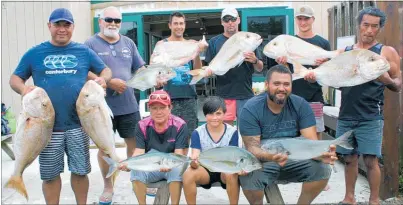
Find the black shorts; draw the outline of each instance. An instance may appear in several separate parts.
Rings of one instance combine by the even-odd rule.
[[[213,183],[218,182],[219,182],[222,188],[225,189],[226,189],[226,183],[225,185],[223,181],[222,183],[221,177],[221,173],[217,172],[211,172],[207,169],[205,167],[205,169],[207,172],[210,178],[210,182],[208,184],[200,185],[199,186],[205,189],[210,189]]]
[[[135,112],[133,113],[124,115],[114,116],[113,120],[112,118],[113,126],[114,133],[117,130],[121,138],[134,138],[135,136],[135,129],[137,124],[140,120],[140,116],[139,112]]]

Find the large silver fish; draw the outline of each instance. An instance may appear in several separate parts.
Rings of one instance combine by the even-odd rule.
[[[249,172],[262,168],[262,165],[258,159],[252,154],[246,150],[238,147],[232,146],[227,146],[225,147],[220,147],[214,148],[201,152],[198,160],[200,164],[211,172],[215,172],[228,173],[232,174],[234,173],[238,173],[242,171]]]
[[[315,69],[309,70],[297,62],[293,62],[294,67],[293,80],[302,78],[309,72],[314,72],[317,82],[322,85],[325,85],[337,88],[342,87],[346,87],[358,85],[374,80],[390,69],[390,64],[385,58],[367,49],[357,49],[345,52],[332,59],[322,64]]]
[[[204,35],[203,39],[199,41],[190,40],[182,41],[173,41],[159,42],[154,49],[151,60],[150,64],[162,64],[170,68],[178,67],[183,65],[194,59],[199,53],[199,48],[207,47],[208,45]]]
[[[255,50],[262,42],[261,36],[255,33],[249,32],[238,32],[229,38],[223,45],[220,50],[217,54],[212,60],[207,67],[203,67],[203,69],[197,69],[188,72],[194,76],[190,84],[195,84],[201,79],[206,76],[206,69],[210,70],[216,75],[223,75],[231,69],[243,63],[245,59],[244,52],[251,52]]]
[[[181,173],[182,175],[188,166],[190,162],[190,158],[183,155],[172,153],[168,153],[160,152],[155,150],[151,150],[144,154],[138,156],[132,157],[118,163],[111,159],[107,157],[102,157],[109,165],[109,171],[107,175],[107,178],[111,176],[117,169],[119,165],[123,163],[127,164],[127,168],[137,171],[158,171],[162,168],[167,168],[171,169],[179,166],[183,166]]]
[[[28,195],[22,176],[25,169],[27,167],[31,164],[48,144],[51,138],[53,128],[55,119],[55,112],[51,101],[45,90],[39,87],[37,87],[25,95],[22,100],[22,110],[20,113],[17,124],[16,132],[13,136],[13,149],[15,157],[14,171],[12,175],[5,185],[5,187],[14,189],[24,196],[28,201]]]
[[[315,59],[332,58],[338,55],[337,51],[327,51],[317,46],[307,42],[297,37],[289,35],[284,34],[278,36],[269,42],[264,48],[263,52],[267,57],[271,58],[276,59],[283,56],[287,57],[287,60],[290,64],[293,60],[305,65],[315,65]]]
[[[176,72],[171,68],[167,67],[162,64],[154,64],[147,66],[147,68],[139,71],[129,80],[126,83],[127,86],[143,91],[147,89],[151,88],[157,85],[157,80],[163,81],[167,81],[175,77],[176,76]]]
[[[92,80],[88,80],[85,84],[81,90],[78,98],[76,104],[76,108],[82,127],[99,149],[116,161],[120,161],[120,158],[116,154],[112,121],[113,114],[106,102],[105,97],[105,92],[103,88],[99,84]]]
[[[349,142],[349,138],[353,131],[351,130],[334,140],[311,140],[304,137],[292,138],[287,138],[273,139],[265,140],[261,142],[261,148],[267,151],[272,154],[279,154],[279,153],[288,155],[288,159],[297,160],[303,160],[312,159],[321,156],[325,152],[329,150],[330,145],[337,145],[347,149],[354,149]]]

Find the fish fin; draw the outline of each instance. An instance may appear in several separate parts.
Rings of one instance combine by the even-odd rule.
[[[117,170],[117,163],[115,161],[108,157],[104,156],[102,158],[106,161],[109,166],[109,170],[107,175],[106,178],[108,178],[114,174]],[[113,178],[112,177],[113,181],[115,178],[115,174]]]
[[[290,59],[291,63],[292,62],[294,70],[294,73],[292,75],[292,79],[293,81],[299,79],[304,78],[305,74],[308,72],[308,69],[303,66],[303,65],[298,62],[294,60]]]
[[[11,176],[9,180],[7,182],[4,187],[9,188],[15,189],[17,192],[24,196],[27,200],[27,202],[29,198],[27,192],[22,176]]]
[[[338,145],[346,149],[349,149],[350,150],[355,148],[348,142],[348,140],[352,134],[353,132],[353,130],[350,130],[346,132],[342,135],[336,139],[335,139],[333,144],[336,145]]]
[[[114,118],[114,117],[113,113],[111,109],[106,102],[106,100],[103,100],[102,105],[103,106],[104,106],[107,111],[109,116],[113,118]]]
[[[192,70],[187,73],[193,76],[191,82],[190,81],[189,85],[193,85],[197,83],[199,81],[206,76],[206,70],[204,69],[195,69],[197,70]],[[203,67],[204,68],[208,69],[209,68]]]

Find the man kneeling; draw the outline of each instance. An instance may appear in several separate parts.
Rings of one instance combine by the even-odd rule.
[[[203,111],[207,123],[198,127],[192,134],[191,139],[191,156],[192,160],[191,165],[185,172],[183,176],[183,185],[185,197],[188,204],[196,204],[196,195],[197,191],[196,184],[206,189],[210,189],[212,184],[216,182],[220,182],[222,188],[227,190],[229,198],[230,204],[237,204],[239,199],[239,193],[238,174],[228,174],[211,172],[198,164],[197,160],[201,151],[204,151],[215,147],[232,146],[238,146],[238,133],[236,128],[228,124],[224,123],[224,117],[226,110],[225,101],[219,97],[209,97],[203,106]]]
[[[329,152],[323,153],[321,157],[309,160],[296,161],[288,159],[287,155],[283,154],[272,155],[260,148],[261,140],[285,137],[297,137],[301,135],[309,139],[317,140],[316,123],[314,114],[308,102],[298,96],[291,94],[292,80],[291,72],[284,65],[277,65],[270,68],[267,74],[265,84],[266,92],[252,98],[244,105],[240,118],[240,132],[247,150],[256,156],[263,164],[263,170],[257,170],[252,172],[245,176],[240,177],[241,186],[246,197],[250,204],[263,204],[263,191],[265,187],[277,181],[287,182],[303,182],[302,190],[297,204],[310,204],[325,187],[331,174],[331,167],[327,164],[333,164],[336,159],[335,152],[335,146],[330,146]]]

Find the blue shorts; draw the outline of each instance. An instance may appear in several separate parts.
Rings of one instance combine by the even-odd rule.
[[[344,154],[344,155],[359,154],[375,155],[380,158],[382,155],[381,151],[382,147],[383,130],[384,122],[383,120],[361,121],[363,122],[357,121],[352,121],[338,120],[337,125],[336,133],[336,137],[338,137],[350,130],[354,130],[353,133],[353,137],[351,137],[349,142],[356,149],[348,150],[341,147],[337,146],[337,153]]]
[[[180,173],[182,169],[182,165],[178,167],[172,168],[170,172],[166,172],[154,171],[150,172],[140,171],[131,171],[131,181],[139,181],[145,184],[152,183],[154,183],[162,180],[166,180],[168,184],[171,182],[175,182],[177,181],[182,182],[182,176],[180,176]]]
[[[263,163],[263,169],[257,170],[254,171],[245,176],[239,176],[239,178],[242,189],[247,190],[264,190],[265,187],[273,183],[284,184],[292,182],[307,182],[318,181],[330,178],[332,169],[331,171],[330,165],[318,161],[312,160],[304,160],[298,161],[292,160],[288,160],[285,166],[281,167],[275,162],[267,162]]]
[[[53,132],[51,139],[49,143],[40,154],[39,157],[40,171],[41,179],[45,181],[52,180],[58,176],[64,171],[64,152],[66,152],[69,169],[69,171],[75,174],[80,175],[86,175],[91,172],[90,158],[89,151],[89,138],[87,134],[80,128],[70,130],[63,132]]]

